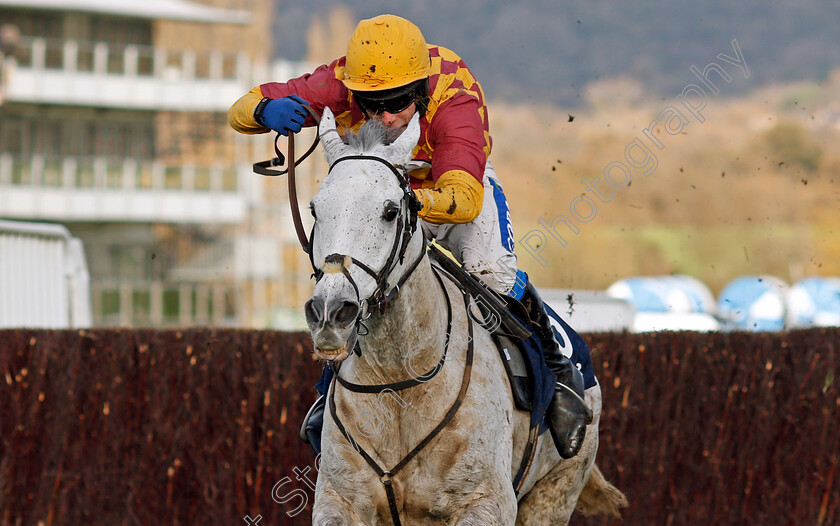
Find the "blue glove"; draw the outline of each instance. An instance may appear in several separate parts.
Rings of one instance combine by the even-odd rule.
[[[254,116],[258,123],[280,133],[286,137],[290,132],[296,133],[300,131],[308,113],[304,106],[309,104],[307,101],[295,95],[290,96],[278,99],[271,99],[261,108],[258,106]]]

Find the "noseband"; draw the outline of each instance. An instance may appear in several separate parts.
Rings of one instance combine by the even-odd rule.
[[[394,287],[388,290],[388,278],[398,264],[403,264],[408,245],[417,228],[417,214],[422,205],[411,189],[407,176],[388,161],[380,157],[371,155],[352,155],[337,159],[329,168],[329,172],[339,163],[352,160],[371,160],[384,164],[395,175],[403,193],[400,202],[400,219],[389,255],[381,270],[377,272],[364,263],[349,255],[334,253],[324,257],[324,264],[335,264],[354,288],[359,304],[364,306],[356,320],[357,328],[373,309],[382,314],[389,303],[396,295],[425,255],[425,250],[421,250],[419,256],[409,267]],[[369,298],[361,299],[359,288],[349,271],[350,264],[356,265],[372,278],[376,284],[376,288]],[[310,251],[310,259],[314,272],[316,283],[324,277],[324,269],[316,266],[313,259],[312,251]],[[314,239],[310,239],[310,246],[314,246]],[[312,235],[314,238],[314,226]]]

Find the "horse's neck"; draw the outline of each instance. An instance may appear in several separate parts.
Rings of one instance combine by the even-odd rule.
[[[414,271],[397,296],[388,306],[383,315],[374,315],[368,320],[369,334],[359,339],[363,355],[355,357],[352,373],[357,380],[366,383],[388,383],[424,374],[434,368],[440,358],[441,348],[440,343],[447,330],[446,298],[431,268],[429,261],[425,259]]]

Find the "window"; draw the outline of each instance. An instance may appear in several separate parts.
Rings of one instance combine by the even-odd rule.
[[[132,321],[134,325],[148,325],[151,320],[151,292],[147,289],[134,289],[132,292]]]
[[[101,312],[103,320],[107,320],[113,317],[118,317],[120,312],[120,295],[118,290],[103,290],[101,294]]]
[[[169,288],[163,290],[162,299],[163,303],[162,310],[164,321],[170,323],[177,322],[180,317],[180,308],[181,304],[180,297],[180,291],[176,288]]]

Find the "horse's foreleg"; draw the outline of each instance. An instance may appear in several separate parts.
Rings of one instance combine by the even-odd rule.
[[[313,513],[312,522],[313,526],[352,526],[354,523],[347,519],[345,514],[341,508],[332,506],[326,506],[322,508],[314,510]]]
[[[484,488],[483,496],[477,496],[464,506],[464,510],[455,522],[456,526],[513,526],[517,513],[517,505],[516,496],[511,485],[503,479],[499,478],[496,483]]]
[[[501,526],[507,524],[503,519],[503,514],[497,502],[493,499],[489,497],[482,497],[468,506],[460,517],[456,525],[459,526]]]
[[[312,520],[313,526],[360,526],[364,524],[348,505],[346,501],[342,499],[330,488],[323,488],[319,486],[316,492],[316,499],[313,507]]]

